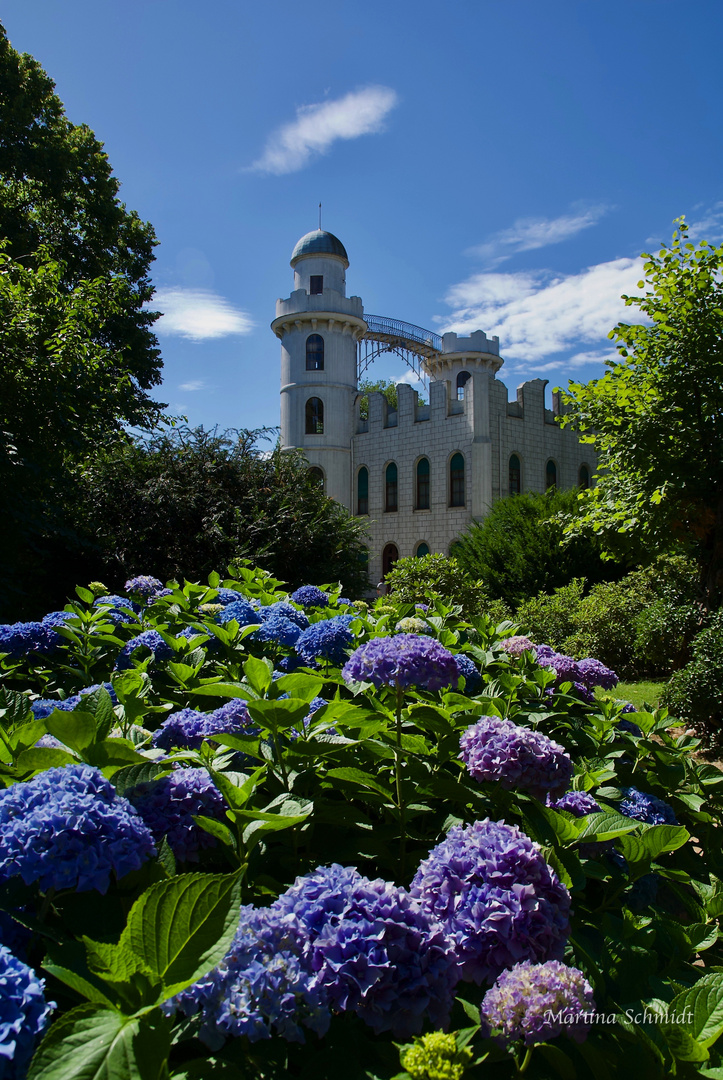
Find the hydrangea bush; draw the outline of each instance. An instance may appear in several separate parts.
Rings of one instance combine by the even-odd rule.
[[[241,563],[230,578],[211,575],[208,584],[163,582],[148,575],[77,591],[76,599],[37,622],[0,626],[0,1077],[69,1079],[76,1075],[204,1077],[364,1077],[370,1080],[498,1077],[721,1075],[723,952],[718,939],[723,902],[723,772],[700,758],[697,741],[664,712],[635,714],[611,696],[617,675],[593,657],[578,662],[532,640],[522,627],[469,617],[435,599],[423,606],[390,598],[367,604],[340,598],[338,586],[305,586],[290,595],[270,576]]]

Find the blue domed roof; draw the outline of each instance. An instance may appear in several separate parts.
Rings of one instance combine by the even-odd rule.
[[[321,230],[315,230],[308,233],[298,241],[292,253],[291,262],[292,267],[296,260],[304,256],[317,255],[329,255],[336,256],[344,260],[348,267],[349,261],[345,248],[339,239],[331,233]]]

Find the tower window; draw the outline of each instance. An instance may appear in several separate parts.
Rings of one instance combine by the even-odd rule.
[[[465,387],[471,376],[469,372],[465,371],[461,371],[457,376],[456,380],[457,400],[464,400],[465,396]]]
[[[416,472],[416,491],[415,508],[419,510],[425,510],[430,508],[430,466],[429,461],[426,457],[420,459],[417,465]]]
[[[317,485],[324,489],[325,477],[322,469],[317,466],[312,466],[307,471],[307,475],[310,481],[315,485]]]
[[[557,486],[557,468],[555,463],[551,458],[547,463],[546,468],[545,485],[547,490]]]
[[[509,460],[509,495],[518,495],[521,491],[521,465],[518,456],[513,454]]]
[[[417,546],[415,553],[415,556],[420,558],[430,554],[430,550],[428,545],[424,542],[420,542]]]
[[[392,570],[399,557],[398,549],[395,544],[391,543],[385,546],[382,555],[382,572],[384,578]]]
[[[450,460],[450,498],[449,505],[452,507],[465,507],[465,464],[463,456],[459,453],[455,453]]]
[[[310,286],[309,291],[310,295],[318,295],[323,293],[323,275],[310,275]]]
[[[392,462],[387,467],[385,473],[385,512],[396,512],[398,508],[398,474],[396,464]]]
[[[590,473],[587,465],[584,464],[580,466],[579,473],[579,487],[583,489],[588,489],[590,486]]]
[[[357,475],[357,515],[367,515],[369,511],[368,497],[369,479],[368,469],[362,465]]]
[[[323,434],[324,430],[324,408],[322,400],[317,397],[312,397],[306,401],[305,420],[305,433],[315,435]]]
[[[311,334],[306,341],[306,370],[316,371],[320,371],[324,370],[324,340],[320,334]]]

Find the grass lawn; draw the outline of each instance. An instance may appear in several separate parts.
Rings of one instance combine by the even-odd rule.
[[[666,680],[659,680],[655,681],[620,682],[613,691],[603,691],[598,687],[597,696],[603,698],[611,696],[631,702],[639,710],[646,711],[645,706],[654,709],[658,707],[660,695]]]

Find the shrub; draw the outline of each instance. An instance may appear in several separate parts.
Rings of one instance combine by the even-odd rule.
[[[464,615],[479,614],[485,612],[490,600],[480,581],[473,580],[461,567],[456,559],[440,554],[429,554],[421,557],[411,557],[400,559],[386,578],[390,594],[394,601],[400,603],[418,603],[436,599],[460,606]]]
[[[661,695],[661,706],[666,707],[674,715],[684,721],[698,724],[719,726],[723,720],[723,608],[713,616],[709,627],[700,632],[693,641],[691,647],[692,659],[685,667],[674,673]]]

